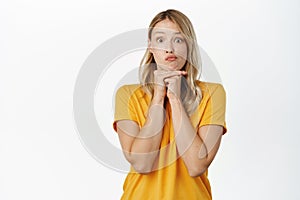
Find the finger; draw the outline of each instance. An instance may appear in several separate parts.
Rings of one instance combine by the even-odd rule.
[[[186,75],[186,72],[182,71],[160,71],[162,72],[158,72],[160,76],[161,76],[165,79],[166,78],[174,77],[175,76],[179,76]]]
[[[189,74],[185,71],[181,71],[182,73],[182,75],[186,75]]]
[[[167,87],[171,85],[174,85],[177,81],[179,79],[172,77],[170,78],[168,78],[164,79],[164,82]]]
[[[179,78],[180,80],[180,77],[182,76],[179,75],[170,77],[164,79],[164,82],[176,82]]]

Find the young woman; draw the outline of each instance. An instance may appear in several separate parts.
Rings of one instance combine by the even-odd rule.
[[[124,192],[121,199],[140,200],[171,200],[175,199],[204,200],[212,199],[210,184],[208,178],[208,168],[215,156],[219,148],[222,135],[226,133],[225,112],[226,97],[224,89],[221,84],[201,81],[197,80],[201,66],[200,57],[194,30],[190,20],[182,13],[176,10],[167,10],[157,14],[150,24],[148,34],[148,47],[142,60],[140,68],[140,84],[126,85],[119,88],[116,95],[115,117],[113,126],[118,135],[125,157],[132,166],[123,186]]]

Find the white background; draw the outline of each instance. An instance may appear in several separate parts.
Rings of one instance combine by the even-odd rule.
[[[34,200],[69,200],[120,199],[125,174],[109,169],[98,162],[85,150],[76,131],[73,115],[73,90],[77,75],[83,63],[90,53],[103,42],[115,35],[134,29],[147,27],[156,13],[169,8],[179,9],[190,18],[196,30],[199,44],[212,59],[220,74],[227,94],[227,110],[226,117],[228,132],[223,138],[219,153],[210,167],[209,175],[215,200],[285,199],[294,200],[299,199],[299,138],[299,90],[296,78],[299,73],[300,31],[300,2],[296,0],[277,0],[177,1],[111,1],[102,2],[94,0],[78,1],[57,0],[49,1],[27,0],[4,1],[0,2],[0,130],[0,199],[7,200],[27,199]],[[117,135],[111,131],[113,141],[117,142]],[[132,56],[133,62],[139,62],[141,58]]]

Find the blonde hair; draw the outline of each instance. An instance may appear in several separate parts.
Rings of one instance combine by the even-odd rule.
[[[168,19],[177,25],[180,30],[185,38],[187,43],[188,51],[187,55],[186,62],[182,69],[187,71],[186,81],[182,81],[181,92],[181,97],[185,110],[190,116],[194,111],[198,105],[202,98],[202,94],[200,89],[196,82],[201,71],[201,60],[196,40],[196,36],[192,24],[188,18],[182,13],[176,10],[172,9],[168,9],[159,13],[154,17],[149,26],[148,33],[148,39],[151,40],[152,31],[156,24],[161,21]],[[141,61],[139,71],[139,76],[140,82],[143,86],[145,90],[153,97],[154,87],[154,72],[157,68],[154,58],[153,54],[147,49]]]

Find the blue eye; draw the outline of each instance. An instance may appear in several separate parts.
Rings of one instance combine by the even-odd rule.
[[[175,38],[175,43],[182,43],[183,41],[183,39],[181,38]]]

